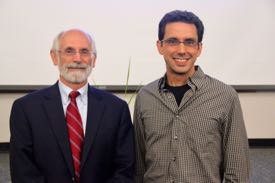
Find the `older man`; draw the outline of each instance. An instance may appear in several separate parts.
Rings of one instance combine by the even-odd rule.
[[[120,99],[112,95],[94,88],[89,85],[87,79],[95,65],[96,57],[96,50],[94,42],[90,35],[78,29],[72,29],[60,33],[54,41],[51,54],[54,65],[58,66],[60,72],[59,81],[50,87],[43,89],[27,95],[15,101],[12,108],[10,120],[11,139],[10,140],[10,157],[11,177],[13,183],[83,183],[132,182],[134,169],[134,145],[132,124],[128,107],[126,103]]]

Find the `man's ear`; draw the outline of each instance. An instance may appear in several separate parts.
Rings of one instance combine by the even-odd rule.
[[[92,55],[91,60],[91,65],[93,69],[95,66],[96,60],[96,56],[94,55]]]
[[[199,57],[201,54],[203,47],[202,43],[200,43],[199,42],[198,47],[197,57]]]
[[[163,46],[160,40],[159,39],[156,43],[157,48],[159,53],[162,55],[163,55]]]
[[[51,50],[50,53],[52,61],[54,65],[58,65],[58,56],[55,50]]]

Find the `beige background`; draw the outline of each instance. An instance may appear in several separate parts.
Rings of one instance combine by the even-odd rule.
[[[257,92],[253,93],[239,93],[239,95],[243,111],[245,122],[246,127],[248,135],[248,138],[252,139],[257,138],[275,138],[275,92]],[[19,97],[23,96],[25,94],[0,94],[0,142],[9,142],[9,135],[10,137],[9,128],[9,118],[11,106],[14,100]],[[126,96],[126,98],[124,94],[117,94],[119,97],[124,98],[127,102],[131,96],[130,94]],[[133,112],[134,100],[129,104],[131,112]]]

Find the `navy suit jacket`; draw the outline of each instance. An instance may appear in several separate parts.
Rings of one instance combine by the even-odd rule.
[[[13,104],[10,119],[10,128],[11,132],[10,147],[10,166],[12,182],[15,183],[74,183],[74,175],[73,164],[68,137],[67,128],[60,93],[57,83],[51,87],[34,92],[16,100]],[[87,122],[81,162],[81,183],[129,183],[133,182],[134,166],[135,157],[134,148],[134,137],[131,119],[127,103],[111,94],[94,88],[89,85],[88,92],[88,103]]]

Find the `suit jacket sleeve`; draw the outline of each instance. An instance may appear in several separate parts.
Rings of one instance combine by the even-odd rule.
[[[115,162],[116,168],[114,174],[111,179],[106,182],[110,183],[120,183],[125,182],[129,183],[133,182],[134,168],[135,161],[134,140],[133,130],[131,118],[128,106],[125,102],[122,108],[120,123],[118,130],[116,142],[114,164]]]
[[[19,100],[14,102],[12,107],[10,119],[10,131],[11,135],[10,142],[10,166],[11,178],[13,183],[44,183],[45,180],[41,173],[39,169],[36,165],[34,159],[32,145],[33,145],[30,125],[28,123],[28,119],[23,107]]]

